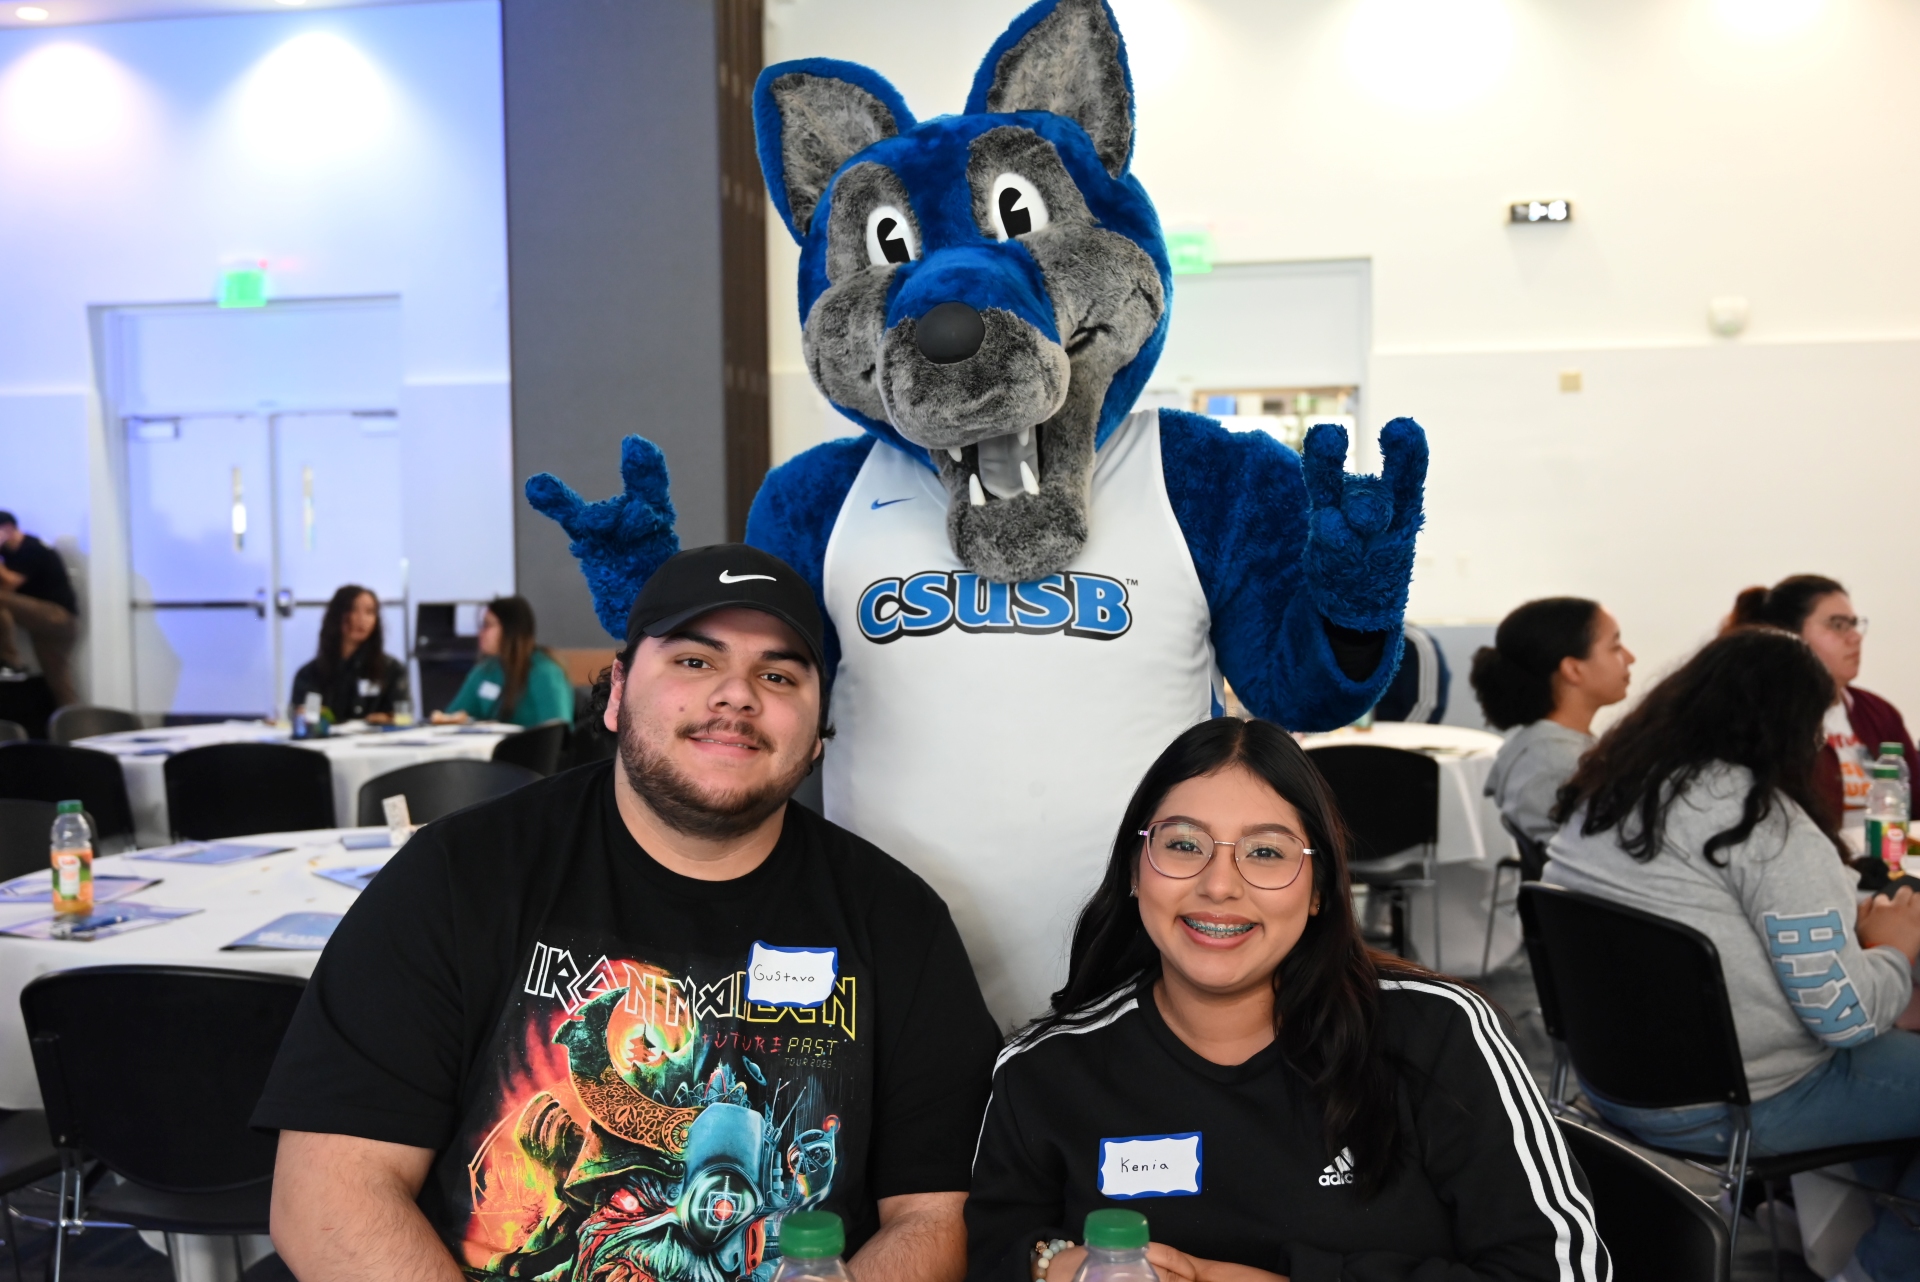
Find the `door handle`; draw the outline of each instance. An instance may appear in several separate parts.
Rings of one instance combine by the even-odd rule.
[[[267,589],[261,588],[256,591],[253,603],[253,608],[257,617],[264,620],[267,613]]]
[[[290,589],[282,588],[275,595],[274,603],[277,614],[282,618],[291,618],[294,612],[294,595]]]

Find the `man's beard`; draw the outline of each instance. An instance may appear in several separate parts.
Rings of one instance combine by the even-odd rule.
[[[623,703],[618,712],[619,758],[630,785],[664,823],[684,835],[713,840],[735,838],[755,830],[786,803],[810,770],[811,761],[803,755],[789,770],[758,787],[714,796],[704,792],[675,767],[667,755],[651,751],[628,707]],[[749,736],[761,752],[775,754],[775,746],[751,723],[719,717],[676,727],[670,732],[676,740],[714,731]]]

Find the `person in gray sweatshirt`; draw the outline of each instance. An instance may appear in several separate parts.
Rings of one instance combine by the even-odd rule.
[[[1893,1027],[1914,996],[1914,962],[1920,954],[1920,898],[1907,891],[1860,900],[1855,873],[1843,860],[1832,813],[1814,783],[1820,725],[1833,696],[1832,679],[1804,641],[1776,628],[1746,628],[1718,638],[1657,686],[1582,759],[1557,810],[1566,820],[1551,842],[1543,880],[1675,920],[1707,934],[1719,953],[1751,1096],[1754,1153],[1779,1153],[1876,1140],[1915,1137],[1913,1152],[1881,1172],[1858,1167],[1860,1178],[1920,1199],[1920,1035]],[[1625,1107],[1586,1090],[1601,1115],[1655,1145],[1722,1156],[1732,1136],[1724,1103],[1656,1110]],[[1920,1281],[1920,1234],[1891,1209],[1882,1209],[1842,1277],[1887,1282]]]
[[[1598,710],[1625,699],[1635,656],[1623,645],[1619,622],[1596,601],[1569,596],[1531,601],[1512,611],[1499,625],[1494,645],[1477,650],[1469,677],[1488,723],[1510,735],[1493,762],[1486,789],[1507,821],[1525,835],[1545,845],[1560,825],[1549,817],[1559,789],[1572,775],[1582,754],[1594,744],[1590,726]]]

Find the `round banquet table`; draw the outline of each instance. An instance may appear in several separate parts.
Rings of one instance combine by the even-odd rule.
[[[93,941],[34,939],[0,934],[0,1109],[39,1108],[40,1092],[19,1004],[19,991],[36,976],[55,970],[106,964],[157,964],[192,965],[309,976],[320,952],[267,949],[222,951],[223,947],[285,914],[303,912],[342,914],[353,904],[358,892],[316,874],[319,869],[383,863],[395,853],[389,846],[348,850],[341,842],[346,833],[383,834],[383,829],[338,829],[293,832],[232,839],[236,842],[290,846],[286,852],[224,865],[191,865],[111,855],[95,861],[95,874],[159,878],[159,883],[100,908],[104,910],[129,902],[201,912]],[[49,915],[50,905],[0,901],[0,930]]]
[[[237,721],[104,734],[76,740],[74,745],[110,753],[119,760],[126,783],[139,847],[162,845],[171,840],[164,779],[164,763],[172,753],[219,743],[285,743],[323,753],[331,762],[336,824],[347,825],[357,822],[358,793],[363,784],[383,773],[428,761],[464,758],[486,760],[502,739],[520,727],[496,722],[457,726],[417,726],[402,730],[349,730],[318,739],[293,740],[289,731],[269,723]]]
[[[1406,926],[1410,950],[1421,963],[1461,977],[1479,975],[1497,862],[1516,853],[1492,799],[1483,794],[1493,762],[1504,740],[1493,732],[1455,726],[1418,723],[1377,722],[1368,731],[1350,728],[1300,738],[1307,751],[1338,745],[1371,745],[1419,752],[1436,758],[1440,774],[1436,880],[1440,901],[1440,951],[1435,954],[1429,888],[1412,888]],[[1490,966],[1496,969],[1519,949],[1521,941],[1517,913],[1512,903],[1518,875],[1510,870],[1499,878],[1503,904],[1496,915]]]
[[[383,829],[344,829],[271,834],[234,840],[293,847],[285,852],[221,866],[196,866],[110,855],[96,860],[96,874],[160,878],[160,883],[114,903],[134,902],[203,911],[92,942],[31,939],[0,934],[0,1109],[38,1108],[41,1097],[19,1005],[20,990],[35,977],[51,971],[101,964],[159,964],[192,965],[310,976],[320,952],[268,949],[222,951],[223,947],[289,912],[345,913],[358,892],[316,874],[319,869],[384,863],[395,852],[390,846],[348,850],[341,841],[348,833],[385,834]],[[178,1282],[237,1282],[233,1239],[142,1233],[148,1245],[169,1255]],[[0,929],[49,915],[48,904],[0,903]],[[240,1257],[249,1266],[272,1251],[265,1236],[239,1238]]]

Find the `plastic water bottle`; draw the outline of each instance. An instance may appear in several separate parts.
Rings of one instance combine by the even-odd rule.
[[[1117,1208],[1106,1208],[1087,1213],[1084,1226],[1086,1256],[1073,1282],[1158,1282],[1158,1275],[1145,1256],[1150,1237],[1147,1220],[1140,1212]]]
[[[845,1246],[844,1230],[840,1217],[830,1212],[808,1211],[789,1214],[780,1222],[778,1242],[781,1258],[772,1282],[852,1282],[841,1257]]]
[[[1867,797],[1865,816],[1865,856],[1881,858],[1891,875],[1900,873],[1906,846],[1908,815],[1906,790],[1893,766],[1876,762],[1871,771],[1872,779]]]
[[[1906,814],[1911,818],[1912,782],[1905,754],[1900,744],[1892,742],[1880,744],[1876,765],[1890,765],[1896,768],[1907,804]]]
[[[51,830],[52,907],[57,915],[83,915],[91,913],[94,905],[92,833],[80,800],[58,802],[56,819]]]

